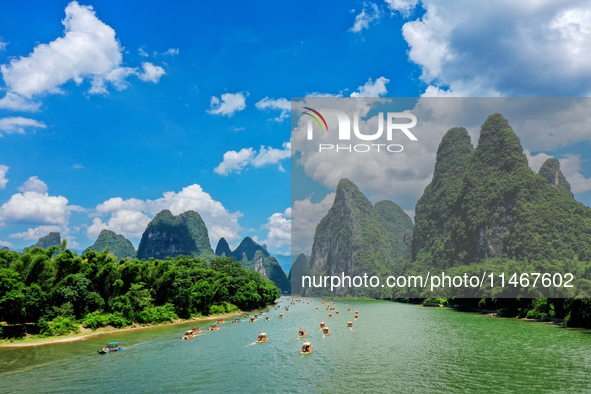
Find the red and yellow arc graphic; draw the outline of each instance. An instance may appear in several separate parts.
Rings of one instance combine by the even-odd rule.
[[[326,126],[326,131],[329,131],[328,128],[327,124],[323,116],[317,111],[311,108],[307,107],[303,107],[303,108],[313,112],[315,114],[321,119],[324,124],[325,128]],[[305,113],[305,114],[313,118],[319,125],[321,129],[322,131],[323,129],[323,127],[318,118],[312,114],[308,112]]]

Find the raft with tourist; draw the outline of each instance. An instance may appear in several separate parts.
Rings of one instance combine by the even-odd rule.
[[[109,342],[102,350],[96,351],[100,354],[105,354],[120,351],[124,350],[124,348],[119,345],[119,342]]]

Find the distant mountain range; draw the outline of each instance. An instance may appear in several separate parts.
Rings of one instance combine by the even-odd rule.
[[[290,285],[285,273],[279,264],[276,258],[267,251],[266,246],[262,246],[257,243],[250,237],[245,237],[236,249],[233,252],[224,238],[220,239],[216,248],[215,255],[223,257],[231,257],[235,260],[241,262],[244,267],[251,270],[259,272],[265,277],[269,279],[279,288],[282,293],[290,293]]]
[[[237,248],[233,252],[224,238],[220,239],[215,254],[211,247],[207,228],[200,215],[194,211],[187,211],[179,215],[174,215],[168,210],[163,210],[155,216],[146,228],[142,236],[137,252],[130,241],[123,236],[109,230],[102,230],[94,244],[86,249],[100,252],[107,250],[118,258],[161,259],[183,255],[193,257],[212,258],[216,256],[232,257],[246,268],[260,273],[274,282],[282,293],[290,293],[290,287],[286,274],[274,256],[270,255],[265,246],[261,246],[249,237],[244,238]],[[39,239],[41,240],[31,247],[41,247],[46,249],[52,246],[61,246],[61,236],[57,231]]]

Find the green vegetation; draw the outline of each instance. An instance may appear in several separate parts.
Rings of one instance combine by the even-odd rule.
[[[147,259],[151,258],[160,259],[182,255],[194,257],[199,257],[210,258],[215,256],[209,240],[208,231],[199,213],[191,210],[185,212],[179,215],[175,216],[168,210],[163,210],[157,214],[154,218],[148,225],[142,236],[137,253],[137,257],[141,259]]]
[[[316,229],[307,275],[316,276],[343,272],[350,277],[364,274],[385,277],[391,273],[393,262],[406,252],[412,231],[412,222],[403,210],[391,201],[382,201],[373,206],[371,202],[358,188],[354,183],[347,179],[342,179],[338,184],[334,203],[325,217],[321,220]],[[342,289],[335,290],[337,296],[353,295],[349,291],[354,291],[354,295],[361,296],[375,295],[376,289],[359,288],[353,289]],[[304,289],[304,295],[326,295],[331,289],[313,288]]]
[[[548,159],[537,175],[529,167],[520,142],[506,120],[499,113],[488,117],[481,129],[478,147],[473,149],[467,131],[462,128],[450,129],[441,142],[438,150],[433,180],[417,203],[411,254],[398,261],[393,274],[416,275],[443,269],[448,276],[475,275],[479,277],[485,273],[505,274],[508,281],[513,274],[532,273],[572,273],[575,278],[572,289],[556,288],[540,292],[540,288],[513,286],[491,288],[489,284],[476,291],[467,288],[465,293],[438,291],[438,295],[456,298],[442,298],[438,303],[460,307],[497,310],[501,315],[526,317],[539,319],[552,318],[564,319],[566,326],[591,327],[591,274],[591,209],[574,200],[568,183],[560,170],[557,159]],[[430,296],[427,291],[414,288],[409,294],[394,290],[394,298],[422,300]]]
[[[181,256],[164,260],[117,260],[114,256],[105,252],[98,253],[88,249],[81,257],[63,247],[54,247],[48,249],[28,248],[22,253],[0,249],[0,321],[6,322],[0,333],[5,337],[21,337],[27,333],[39,334],[43,336],[62,335],[77,331],[80,325],[93,329],[109,325],[120,328],[134,323],[147,324],[164,323],[180,318],[253,309],[264,307],[279,297],[279,291],[273,283],[256,272],[245,269],[231,258],[214,258],[210,260]]]
[[[116,234],[114,231],[103,229],[94,244],[87,249],[97,252],[101,252],[108,248],[110,253],[119,259],[124,258],[136,258],[136,251],[132,243],[122,235]]]
[[[591,261],[591,209],[576,201],[566,192],[570,187],[560,172],[557,162],[547,163],[543,170],[544,177],[533,172],[529,167],[518,138],[504,118],[499,113],[488,117],[481,130],[478,147],[472,151],[467,132],[463,129],[452,129],[446,134],[439,147],[433,180],[416,206],[416,226],[413,238],[412,260],[416,262],[428,262],[432,266],[440,268],[478,263],[490,258],[508,258],[526,262],[559,259]],[[560,189],[549,184],[547,177],[559,179]]]
[[[31,246],[31,248],[38,247],[45,249],[47,249],[53,246],[60,246],[62,241],[61,236],[59,232],[50,232],[49,234],[43,237],[41,237],[37,243]]]

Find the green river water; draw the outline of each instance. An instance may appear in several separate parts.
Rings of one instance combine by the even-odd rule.
[[[490,317],[443,308],[431,308],[381,301],[348,300],[348,304],[361,313],[353,329],[345,327],[353,315],[341,301],[336,301],[340,313],[331,319],[318,299],[292,306],[289,311],[273,309],[267,314],[272,320],[232,324],[230,319],[215,332],[206,331],[192,340],[180,340],[182,333],[195,324],[169,326],[93,337],[82,341],[25,348],[0,348],[0,392],[108,392],[112,391],[159,392],[195,391],[212,392],[390,392],[562,392],[566,391],[591,392],[591,330],[567,329],[554,325]],[[309,355],[300,355],[301,340],[296,337],[300,326],[306,329],[315,351]],[[120,341],[125,351],[100,356],[97,352],[108,341]],[[271,338],[264,344],[253,344],[260,329]],[[321,319],[331,327],[331,335],[323,336],[318,326]],[[284,297],[279,305],[288,305]],[[209,324],[201,323],[202,330]],[[277,318],[282,311],[284,319]]]

